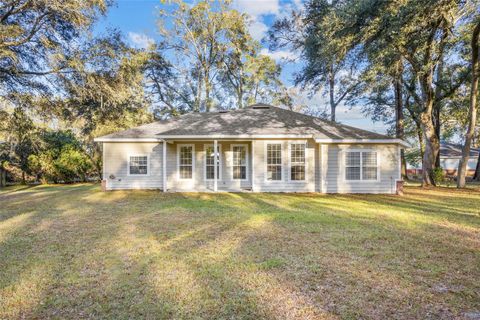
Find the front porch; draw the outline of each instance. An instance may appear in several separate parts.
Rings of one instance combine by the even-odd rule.
[[[236,192],[247,191],[251,191],[253,187],[252,183],[254,174],[252,140],[216,140],[165,140],[166,148],[163,148],[163,191],[192,191],[211,192],[232,191]]]

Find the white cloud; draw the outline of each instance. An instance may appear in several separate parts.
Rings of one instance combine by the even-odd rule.
[[[288,61],[290,61],[298,59],[298,54],[295,53],[295,52],[284,50],[273,51],[273,52],[266,48],[262,48],[260,52],[260,54],[269,56],[277,62]]]
[[[255,20],[262,15],[272,14],[277,15],[280,11],[280,5],[279,0],[235,0],[234,3],[234,7],[241,12],[247,13],[255,19]]]
[[[260,41],[265,37],[266,33],[268,30],[268,26],[262,22],[255,20],[254,20],[250,23],[249,27],[249,31],[251,35],[255,40]]]
[[[130,32],[129,31],[128,36],[131,42],[135,47],[140,49],[144,49],[148,48],[148,46],[154,43],[154,39],[150,37],[143,33]]]
[[[303,6],[303,0],[293,0],[293,2],[295,6],[297,9],[301,9]]]

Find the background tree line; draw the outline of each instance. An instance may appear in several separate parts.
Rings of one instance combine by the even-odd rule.
[[[11,0],[0,3],[0,142],[0,183],[5,184],[6,171],[10,180],[53,182],[82,181],[102,176],[101,150],[93,141],[94,137],[162,118],[175,116],[188,112],[200,112],[211,111],[215,108],[242,108],[251,103],[266,102],[291,106],[291,101],[283,84],[279,79],[281,68],[270,57],[259,54],[260,44],[252,38],[248,31],[249,17],[232,9],[228,1],[201,1],[193,5],[178,1],[162,3],[158,13],[160,40],[146,48],[140,49],[133,48],[126,43],[122,34],[116,30],[108,30],[107,35],[94,35],[92,31],[95,22],[105,14],[112,2],[104,0],[71,1],[49,0]]]
[[[420,156],[423,170],[422,185],[427,186],[435,183],[435,178],[441,170],[439,157],[440,141],[458,135],[464,139],[463,155],[459,165],[457,182],[459,187],[465,186],[466,166],[472,143],[479,144],[479,133],[476,125],[479,65],[478,61],[480,18],[478,1],[421,0],[417,1],[373,0],[344,0],[340,1],[320,0],[309,0],[302,11],[276,22],[268,34],[272,49],[287,47],[301,52],[305,65],[296,78],[296,83],[314,92],[322,92],[328,96],[331,120],[335,121],[335,111],[339,103],[354,106],[362,106],[363,112],[376,120],[382,120],[393,125],[391,132],[401,139],[415,140],[418,148],[413,148],[407,155],[412,162]],[[405,155],[402,154],[403,173],[405,177]],[[478,166],[476,179],[480,179]]]
[[[0,182],[5,181],[5,170],[11,179],[57,182],[76,181],[99,177],[102,169],[100,148],[93,141],[94,137],[161,118],[176,116],[189,112],[208,112],[216,108],[235,109],[257,102],[273,103],[289,108],[294,108],[294,101],[280,78],[281,67],[268,56],[260,54],[260,44],[248,34],[249,17],[231,8],[230,1],[199,1],[191,4],[178,0],[161,3],[158,13],[159,40],[144,49],[131,48],[118,30],[110,30],[104,35],[94,35],[92,31],[95,22],[106,13],[112,2],[105,0],[66,1],[54,0],[11,0],[0,3],[0,141]],[[457,186],[464,187],[466,166],[470,147],[480,141],[476,125],[479,66],[478,58],[480,25],[479,1],[425,0],[412,1],[378,0],[307,0],[303,9],[275,22],[266,40],[272,49],[286,48],[299,52],[303,69],[294,79],[298,87],[311,93],[324,95],[330,110],[325,116],[336,122],[336,108],[342,104],[359,108],[374,120],[391,124],[390,134],[417,144],[402,156],[404,176],[406,159],[423,163],[423,185],[433,185],[440,166],[439,153],[440,140],[460,135],[465,141]]]

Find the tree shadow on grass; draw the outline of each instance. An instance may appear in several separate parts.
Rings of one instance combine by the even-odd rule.
[[[426,222],[415,222],[415,229],[388,215],[379,215],[373,199],[381,199],[382,206],[396,208],[388,198],[337,197],[304,195],[228,194],[165,194],[147,191],[100,193],[96,185],[73,192],[51,193],[51,197],[35,203],[35,209],[0,244],[0,297],[23,294],[23,298],[9,298],[6,311],[0,310],[0,317],[75,318],[252,318],[283,318],[348,317],[379,318],[384,317],[411,318],[460,316],[462,311],[480,308],[475,292],[480,289],[472,280],[480,277],[478,266],[479,256],[458,237],[447,232],[447,228],[433,228]],[[439,294],[431,289],[439,283],[452,290]],[[398,211],[414,212],[409,203],[402,203]],[[361,204],[356,213],[351,210],[352,202]]]
[[[283,273],[285,281],[297,278],[296,284],[302,289],[310,276],[312,288],[321,287],[324,292],[315,291],[308,293],[336,306],[331,309],[324,305],[329,311],[345,316],[376,318],[383,314],[374,311],[383,310],[385,316],[390,312],[401,318],[422,318],[431,313],[440,317],[462,316],[462,312],[480,309],[478,297],[480,286],[471,280],[480,276],[480,271],[476,266],[480,265],[479,238],[478,233],[472,234],[469,240],[452,233],[450,229],[440,227],[434,223],[419,221],[416,228],[406,227],[396,220],[386,216],[380,221],[370,216],[376,211],[373,202],[369,208],[361,208],[352,213],[353,196],[335,196],[334,204],[324,197],[321,202],[313,205],[302,203],[309,199],[309,195],[292,196],[274,195],[265,202],[265,196],[244,194],[245,201],[258,202],[260,207],[269,207],[268,212],[274,212],[272,221],[285,231],[276,234],[288,234],[282,245],[273,247],[269,254],[283,256],[285,261],[292,261],[293,270]],[[327,277],[319,283],[308,267],[309,263],[303,259],[309,255]],[[442,294],[434,294],[437,286],[445,286],[447,291]],[[461,222],[465,222],[465,217],[453,214]],[[248,243],[243,250],[248,252],[252,246]],[[303,204],[299,208],[294,208],[297,201]],[[409,204],[401,204],[408,208]],[[359,308],[355,304],[364,306]]]

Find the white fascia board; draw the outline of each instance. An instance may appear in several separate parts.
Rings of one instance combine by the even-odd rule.
[[[315,138],[315,142],[319,143],[330,144],[398,144],[404,147],[410,147],[410,145],[406,142],[402,140],[397,138],[387,139],[333,139]]]
[[[163,142],[164,140],[165,139],[153,138],[106,138],[100,137],[94,139],[94,142]]]
[[[286,138],[297,139],[305,139],[312,138],[312,135],[297,135],[293,134],[287,135],[277,135],[273,134],[269,135],[268,134],[262,135],[250,135],[246,134],[234,135],[221,135],[170,135],[160,136],[157,138],[104,138],[100,137],[93,140],[96,142],[156,142],[163,141],[166,139],[182,139],[186,140],[191,139],[203,140],[224,139],[243,139],[247,138],[250,139],[254,138],[263,139],[276,139],[274,138],[282,139]]]

